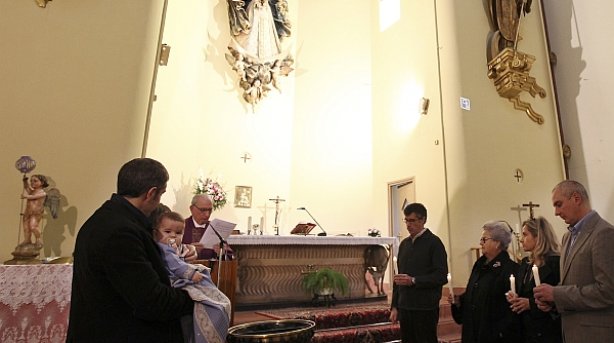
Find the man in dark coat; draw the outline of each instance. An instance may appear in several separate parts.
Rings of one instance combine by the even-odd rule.
[[[402,342],[407,343],[417,342],[426,343],[437,343],[437,328],[439,316],[439,303],[442,293],[442,287],[447,281],[447,256],[444,245],[439,238],[424,226],[427,219],[427,211],[423,204],[417,203],[411,203],[404,208],[405,222],[410,235],[401,242],[398,255],[398,274],[394,276],[393,294],[390,319],[392,323],[400,322]]]
[[[152,237],[151,225],[147,217],[159,203],[169,177],[165,167],[157,161],[146,158],[136,158],[123,165],[118,174],[117,192],[107,201],[87,220],[78,233],[74,254],[74,265],[71,302],[67,342],[183,342],[180,317],[192,315],[193,303],[187,292],[171,287],[159,249]]]

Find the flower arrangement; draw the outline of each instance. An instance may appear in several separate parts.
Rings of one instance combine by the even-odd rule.
[[[211,199],[213,203],[213,209],[215,210],[220,209],[226,204],[227,200],[226,193],[218,182],[211,179],[212,178],[207,178],[203,180],[202,178],[198,178],[196,182],[196,186],[193,194],[207,194]]]
[[[381,234],[379,230],[375,228],[372,228],[368,230],[368,236],[375,237],[381,237]]]

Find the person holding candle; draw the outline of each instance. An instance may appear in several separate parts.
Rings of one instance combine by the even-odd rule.
[[[533,290],[538,308],[547,311],[556,310],[561,315],[563,334],[565,343],[596,342],[614,342],[614,226],[602,218],[591,206],[588,193],[583,185],[576,181],[566,180],[556,185],[552,192],[552,202],[556,215],[562,218],[569,227],[562,240],[561,265],[561,278],[558,285],[544,282]]]
[[[511,289],[510,276],[517,278],[517,264],[511,260],[507,250],[512,240],[512,229],[506,221],[491,221],[484,224],[480,242],[483,254],[474,265],[466,287],[465,293],[459,296],[447,297],[451,305],[453,318],[458,324],[462,324],[462,343],[520,342],[520,325],[518,317],[512,312],[506,299],[506,295]]]
[[[427,209],[421,203],[413,203],[406,206],[403,211],[409,236],[400,243],[395,271],[391,307],[390,321],[394,323],[399,322],[401,330],[402,343],[437,343],[437,328],[439,316],[439,304],[442,294],[442,287],[447,282],[446,275],[448,273],[447,256],[443,242],[425,226],[427,218]]]
[[[524,222],[522,228],[521,243],[524,251],[531,254],[521,261],[516,282],[517,294],[508,294],[507,298],[510,303],[510,308],[521,317],[523,342],[529,343],[546,342],[562,342],[560,316],[555,312],[548,313],[538,309],[534,299],[533,288],[542,282],[555,285],[560,281],[559,248],[556,236],[549,222],[543,217],[538,217]]]

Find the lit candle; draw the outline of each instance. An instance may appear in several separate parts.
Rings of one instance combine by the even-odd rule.
[[[398,274],[398,269],[397,258],[395,255],[393,258],[393,266],[395,275]]]
[[[535,281],[535,285],[538,286],[541,284],[540,278],[539,275],[538,267],[534,264],[533,263],[532,270],[533,276]]]
[[[248,216],[248,221],[247,228],[248,232],[250,232],[252,228],[252,217],[250,216]]]
[[[454,303],[454,296],[453,287],[451,281],[451,273],[449,273],[448,272],[447,277],[449,292],[450,296],[451,294],[452,299],[452,303]]]
[[[517,294],[516,293],[515,279],[514,275],[510,275],[510,279],[509,277],[510,283],[510,289],[513,294]]]

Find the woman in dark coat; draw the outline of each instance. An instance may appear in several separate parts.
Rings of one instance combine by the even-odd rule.
[[[536,285],[532,271],[533,264],[538,267],[539,278],[541,282],[557,286],[560,280],[559,257],[559,246],[554,232],[549,222],[544,217],[539,217],[523,222],[522,237],[521,242],[525,251],[532,254],[528,257],[524,258],[521,263],[516,281],[517,294],[509,294],[508,299],[512,310],[519,315],[522,323],[523,343],[537,343],[544,342],[553,343],[562,342],[561,318],[555,311],[543,312],[537,308],[532,290]]]
[[[485,222],[480,242],[483,254],[474,265],[464,294],[456,298],[452,307],[452,314],[455,321],[462,325],[462,343],[469,343],[520,342],[520,325],[518,317],[511,310],[505,294],[511,290],[510,275],[516,275],[518,265],[510,259],[507,249],[512,239],[511,229],[506,221]]]

